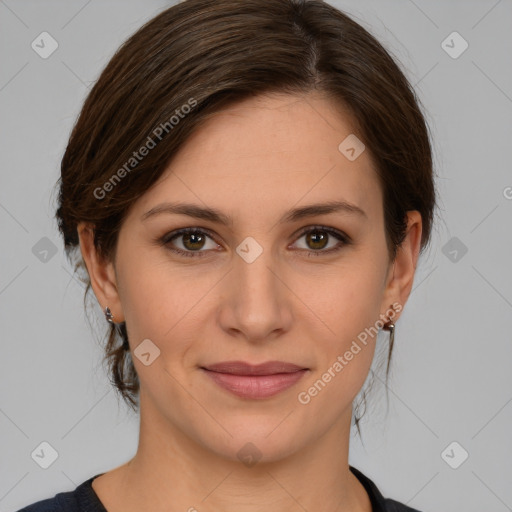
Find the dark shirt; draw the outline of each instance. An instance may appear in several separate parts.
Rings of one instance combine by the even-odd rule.
[[[18,512],[107,512],[91,485],[93,480],[102,474],[102,473],[94,476],[79,485],[75,490],[56,494],[55,497],[36,502],[19,510]],[[349,466],[351,471],[359,480],[366,490],[370,498],[373,512],[419,512],[419,511],[391,499],[383,497],[381,493],[373,482],[356,468]]]

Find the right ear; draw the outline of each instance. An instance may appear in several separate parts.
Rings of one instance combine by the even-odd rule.
[[[81,253],[86,266],[94,293],[103,310],[108,306],[114,316],[114,322],[118,323],[124,321],[124,317],[118,292],[114,264],[106,260],[99,255],[94,245],[94,227],[91,223],[80,222],[77,227]]]

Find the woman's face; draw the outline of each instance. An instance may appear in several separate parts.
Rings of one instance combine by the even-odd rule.
[[[112,285],[93,277],[93,287],[101,305],[109,305],[117,321],[126,321],[134,363],[141,383],[141,418],[192,441],[221,456],[235,461],[243,454],[271,461],[303,449],[329,431],[338,433],[349,430],[352,402],[366,379],[374,352],[377,331],[387,315],[397,319],[389,305],[402,307],[410,292],[421,230],[417,223],[393,266],[389,259],[384,230],[383,197],[369,153],[348,138],[353,131],[347,115],[329,100],[316,96],[273,95],[247,100],[225,110],[210,119],[189,140],[154,187],[133,205],[120,231],[115,266],[107,266]],[[254,365],[275,360],[296,365],[303,371],[273,376],[231,376],[203,369],[215,363],[241,361]],[[189,215],[164,210],[170,205],[189,205]],[[316,206],[336,203],[353,205],[322,211]],[[195,233],[176,234],[182,228],[192,228]],[[206,210],[218,213],[223,222]]]

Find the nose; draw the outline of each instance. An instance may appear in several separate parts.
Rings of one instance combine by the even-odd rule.
[[[292,321],[292,298],[293,294],[287,286],[284,267],[272,258],[271,251],[264,251],[252,261],[236,254],[233,260],[233,268],[226,277],[224,283],[223,298],[220,307],[220,322],[223,329],[231,335],[236,335],[251,342],[259,342],[274,339],[290,328]]]

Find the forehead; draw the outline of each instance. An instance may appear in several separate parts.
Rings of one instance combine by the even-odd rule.
[[[329,201],[344,200],[358,205],[370,215],[379,215],[381,208],[381,192],[369,152],[365,150],[354,160],[349,160],[338,147],[349,136],[353,137],[354,127],[349,114],[333,101],[325,97],[314,95],[273,94],[253,98],[239,102],[215,114],[204,122],[190,137],[172,161],[156,185],[140,199],[136,209],[138,213],[163,201],[181,201],[216,208],[233,217],[248,215],[269,222],[293,206]]]

